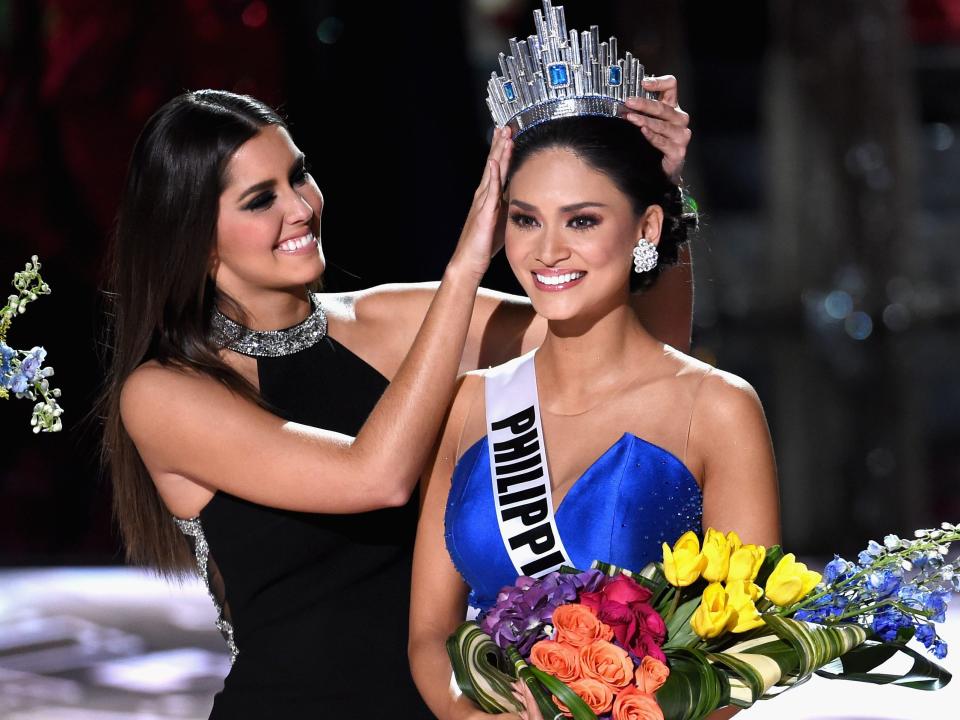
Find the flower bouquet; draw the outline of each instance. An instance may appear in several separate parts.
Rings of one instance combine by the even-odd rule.
[[[915,638],[939,659],[948,651],[935,626],[945,620],[946,605],[954,591],[960,591],[956,560],[949,562],[950,545],[960,539],[958,528],[946,522],[939,530],[917,530],[915,540],[888,535],[882,544],[872,541],[853,563],[837,556],[818,574],[776,546],[769,548],[741,543],[736,534],[707,530],[702,545],[696,533],[686,533],[672,547],[664,543],[662,562],[651,563],[638,574],[596,561],[589,571],[562,570],[537,579],[522,577],[499,593],[496,604],[474,622],[464,623],[447,642],[459,689],[488,713],[519,711],[511,686],[517,677],[527,684],[545,718],[636,720],[696,720],[725,705],[748,707],[760,699],[770,698],[814,675],[935,691],[950,681],[950,674],[906,643]],[[914,661],[905,675],[873,672],[897,653]]]
[[[61,415],[63,411],[58,402],[61,390],[50,387],[48,378],[54,374],[53,367],[42,367],[47,351],[42,347],[34,347],[29,351],[17,350],[6,345],[7,333],[15,316],[24,314],[29,303],[36,300],[38,296],[50,293],[50,287],[39,274],[40,264],[34,255],[23,271],[15,273],[13,283],[16,293],[9,296],[6,304],[0,311],[0,398],[9,398],[11,393],[18,398],[26,398],[35,402],[31,423],[34,432],[55,432],[62,429]]]

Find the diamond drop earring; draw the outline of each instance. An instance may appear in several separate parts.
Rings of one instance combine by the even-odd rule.
[[[640,273],[647,272],[656,267],[658,259],[658,252],[656,246],[645,238],[641,238],[637,244],[633,251],[634,268],[635,272]]]

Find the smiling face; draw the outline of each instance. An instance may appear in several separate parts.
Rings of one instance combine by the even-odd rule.
[[[633,247],[642,236],[655,244],[659,241],[662,209],[654,204],[638,217],[631,201],[606,174],[594,168],[564,147],[550,147],[532,154],[515,172],[508,187],[508,215],[505,252],[514,272],[539,314],[550,320],[564,320],[589,316],[599,316],[628,301]]]
[[[322,194],[305,167],[305,159],[284,128],[272,125],[265,127],[234,153],[227,166],[225,187],[219,199],[215,252],[212,261],[212,276],[219,288],[235,298],[241,298],[266,290],[284,290],[302,286],[318,279],[324,270],[325,263],[320,244],[320,218],[323,206]]]

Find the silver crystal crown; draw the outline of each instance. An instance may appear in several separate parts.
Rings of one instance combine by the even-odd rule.
[[[585,32],[567,31],[564,8],[553,6],[551,0],[543,0],[543,11],[534,10],[536,33],[521,41],[509,39],[510,55],[501,52],[498,57],[502,74],[492,73],[488,85],[487,104],[497,127],[510,126],[514,137],[534,126],[556,118],[589,115],[619,117],[629,112],[623,101],[630,97],[656,98],[658,94],[643,90],[644,67],[629,51],[620,59],[616,36],[600,43],[598,26],[592,26]]]

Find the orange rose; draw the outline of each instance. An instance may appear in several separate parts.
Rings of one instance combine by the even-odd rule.
[[[548,640],[541,640],[532,646],[530,654],[530,662],[539,669],[552,675],[563,682],[569,683],[582,677],[578,652],[576,648],[556,641]]]
[[[574,691],[590,708],[597,716],[610,711],[614,701],[613,691],[604,683],[588,678],[583,678],[569,683],[570,689]],[[564,714],[570,716],[569,708],[560,702],[555,695],[552,700]]]
[[[614,636],[611,628],[597,618],[592,611],[583,605],[575,604],[568,604],[558,607],[553,611],[552,622],[557,631],[555,640],[579,648],[597,639],[609,640]]]
[[[656,700],[651,694],[641,691],[635,686],[630,686],[619,693],[613,705],[612,720],[664,720],[663,713]]]
[[[604,640],[597,640],[580,648],[580,664],[584,678],[593,678],[608,685],[613,689],[623,688],[633,680],[634,668],[633,663],[626,651]]]
[[[653,657],[645,656],[642,660],[635,674],[635,679],[637,687],[640,691],[652,694],[661,688],[670,674],[669,668],[665,664]]]

